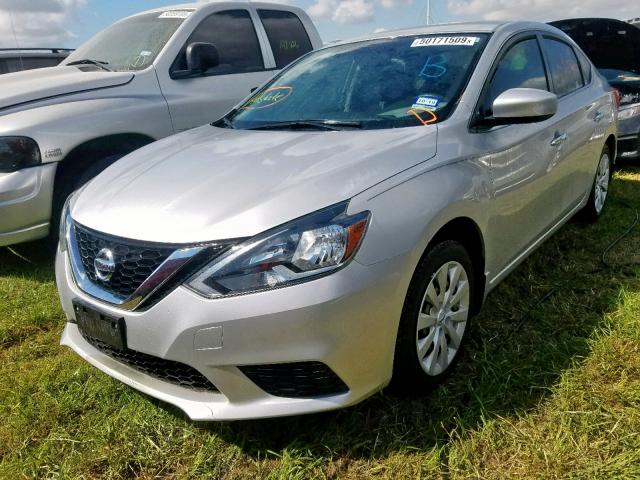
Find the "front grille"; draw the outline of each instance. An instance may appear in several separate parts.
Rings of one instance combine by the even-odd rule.
[[[313,398],[343,394],[349,391],[347,385],[325,364],[317,362],[302,362],[296,363],[266,365],[246,366],[239,367],[242,372],[261,389],[274,396],[293,398]]]
[[[86,335],[83,332],[83,337],[94,347],[109,357],[143,373],[154,378],[185,388],[196,391],[207,392],[218,392],[218,389],[210,382],[197,370],[187,365],[177,362],[162,359],[128,349],[122,350],[115,349],[101,341]]]
[[[124,299],[129,298],[174,251],[176,247],[159,246],[137,243],[97,233],[75,224],[75,232],[78,248],[86,275],[94,283],[98,285],[104,290]],[[116,270],[108,282],[102,281],[96,276],[94,262],[100,251],[106,247],[112,251],[116,265]]]

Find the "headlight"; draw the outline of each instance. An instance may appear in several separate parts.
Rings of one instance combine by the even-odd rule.
[[[33,139],[25,137],[0,137],[0,173],[10,173],[21,169],[38,165],[42,162],[39,148],[37,144]]]
[[[370,216],[369,211],[350,216],[346,216],[347,202],[320,211],[259,235],[233,248],[227,253],[216,259],[188,281],[186,285],[205,297],[214,298],[229,295],[234,295],[281,287],[309,280],[335,271],[345,266],[353,257],[360,245],[365,234]]]
[[[71,220],[70,212],[71,204],[74,198],[81,194],[87,185],[86,185],[70,194],[65,202],[62,211],[59,226],[59,244],[61,252],[65,252],[68,248],[68,238],[69,228]]]
[[[618,113],[618,120],[625,120],[633,117],[640,116],[640,103],[635,105],[625,106],[621,106],[621,107]]]

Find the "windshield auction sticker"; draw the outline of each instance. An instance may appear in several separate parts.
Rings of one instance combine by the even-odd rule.
[[[422,95],[417,98],[414,102],[412,108],[428,108],[435,109],[439,106],[440,100],[434,97]]]
[[[411,45],[411,48],[420,47],[447,46],[473,46],[481,40],[477,37],[463,36],[436,36],[432,37],[416,38]]]
[[[242,108],[247,110],[268,108],[288,98],[293,93],[293,87],[287,86],[283,86],[279,87],[275,87],[268,89],[247,101],[247,102]]]
[[[161,14],[158,18],[184,19],[188,18],[188,17],[194,11],[186,10],[173,10],[171,11],[166,11]]]

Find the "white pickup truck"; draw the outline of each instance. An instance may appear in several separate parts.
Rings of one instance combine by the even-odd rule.
[[[217,1],[182,5],[147,11],[119,21],[84,44],[57,67],[0,76],[0,246],[43,238],[58,224],[59,212],[69,194],[119,158],[153,141],[218,119],[286,65],[321,45],[320,36],[310,19],[302,9],[280,4]]]

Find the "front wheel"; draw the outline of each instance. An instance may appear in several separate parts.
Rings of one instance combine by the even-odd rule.
[[[445,241],[432,248],[423,258],[415,273],[406,298],[399,329],[395,356],[393,385],[404,391],[421,393],[442,382],[453,369],[459,358],[469,330],[471,314],[474,310],[475,290],[475,278],[473,264],[464,246],[454,241]]]
[[[595,222],[602,214],[606,205],[612,172],[612,163],[609,149],[606,145],[602,151],[594,181],[588,202],[583,211],[584,218],[588,221]]]

